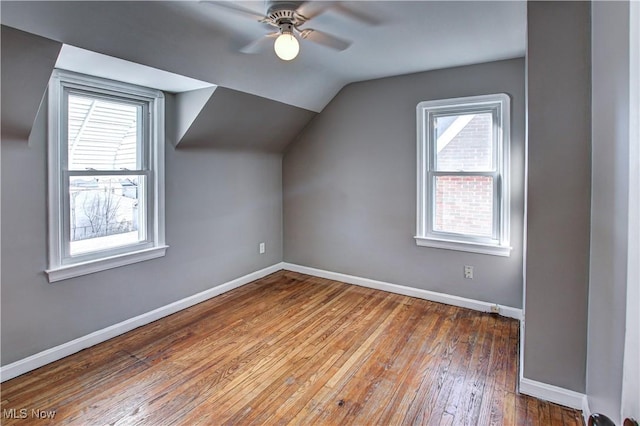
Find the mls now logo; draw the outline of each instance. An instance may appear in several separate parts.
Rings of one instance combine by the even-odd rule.
[[[26,419],[28,416],[28,410],[26,409],[3,409],[3,417],[9,419]]]
[[[28,410],[24,408],[22,409],[3,409],[3,417],[7,419],[25,419],[29,417],[33,418],[42,419],[53,419],[56,414],[56,410],[50,410],[48,411],[37,409]]]

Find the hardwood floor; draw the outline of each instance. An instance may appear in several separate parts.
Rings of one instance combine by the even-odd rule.
[[[497,316],[294,273],[282,271],[1,384],[2,424],[153,425],[289,424],[364,425],[430,424],[434,425],[582,425],[581,412],[516,394],[519,322]]]

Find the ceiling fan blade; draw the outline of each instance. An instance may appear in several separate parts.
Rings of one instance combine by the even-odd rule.
[[[306,20],[309,20],[323,13],[332,7],[334,3],[333,1],[305,1],[300,5],[296,11],[298,14]]]
[[[228,1],[199,0],[200,3],[202,3],[213,6],[216,6],[230,10],[243,15],[247,17],[255,19],[257,21],[263,21],[266,17],[252,10]]]
[[[354,9],[343,4],[342,3],[334,2],[332,6],[337,12],[342,14],[354,20],[359,21],[365,24],[373,26],[379,25],[383,22],[378,16],[359,10]]]
[[[246,45],[238,50],[242,53],[249,54],[254,54],[258,53],[262,50],[266,43],[268,39],[272,39],[278,36],[279,34],[278,32],[275,32],[264,35],[266,37],[262,37]]]
[[[300,31],[300,38],[308,40],[325,46],[331,48],[342,51],[348,48],[351,44],[351,42],[342,39],[324,32],[316,30],[310,29],[305,29]]]

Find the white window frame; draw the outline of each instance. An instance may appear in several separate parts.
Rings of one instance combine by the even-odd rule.
[[[164,256],[168,247],[165,243],[164,194],[164,95],[162,91],[62,70],[54,70],[48,88],[48,267],[46,271],[50,283]],[[146,240],[133,244],[71,256],[69,248],[70,240],[68,219],[70,206],[69,177],[83,173],[68,170],[67,123],[67,93],[75,91],[107,99],[123,100],[143,105],[144,122],[140,169],[135,174],[146,176],[143,199],[147,209],[146,224]],[[131,171],[96,171],[90,172],[97,175],[131,174]]]
[[[510,164],[510,98],[506,93],[437,100],[420,102],[417,106],[417,230],[415,238],[417,245],[423,246],[501,256],[510,256]],[[494,184],[493,233],[492,237],[480,237],[467,234],[449,233],[434,230],[435,200],[434,194],[436,177],[442,175],[492,175]],[[495,171],[490,173],[482,172],[439,172],[435,170],[435,158],[437,147],[434,125],[436,116],[470,113],[474,112],[491,112],[493,117],[494,153]]]

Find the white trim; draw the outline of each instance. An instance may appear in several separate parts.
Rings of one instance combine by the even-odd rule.
[[[512,247],[504,246],[476,243],[465,241],[454,241],[424,237],[415,236],[416,244],[420,246],[438,248],[459,251],[469,252],[481,254],[510,257]]]
[[[501,256],[509,256],[511,202],[510,183],[510,96],[505,93],[457,98],[423,101],[417,105],[417,154],[416,235],[416,245],[421,246]],[[493,177],[494,186],[493,203],[494,214],[493,221],[493,236],[486,237],[440,232],[434,229],[433,218],[435,206],[434,189],[434,179],[439,175],[484,175]],[[438,150],[438,141],[434,141],[433,118],[435,114],[460,114],[484,111],[485,107],[492,112],[492,123],[495,129],[495,171],[474,171],[445,172],[435,170],[434,156]]]
[[[526,395],[575,409],[582,409],[585,403],[586,395],[581,393],[522,377],[519,382],[519,392]]]
[[[640,185],[640,33],[640,3],[632,0],[629,5],[629,141],[629,174],[628,215],[627,260],[625,336],[624,344],[620,418],[633,418],[640,419],[640,384],[638,380],[640,376],[640,331],[637,326],[640,322]]]
[[[89,334],[58,346],[51,348],[5,366],[0,367],[0,382],[8,380],[75,353],[152,322],[202,302],[283,269],[283,263],[278,263],[188,297],[124,321]]]
[[[493,307],[497,304],[436,292],[394,284],[350,275],[323,270],[289,263],[284,262],[282,267],[286,270],[343,282],[360,286],[418,298],[446,304],[470,309],[483,312],[491,312]],[[499,305],[499,314],[503,316],[520,320],[522,319],[522,309]]]
[[[48,88],[48,266],[46,273],[51,282],[164,256],[166,251],[165,236],[164,151],[165,147],[165,97],[162,91],[57,69],[52,74]],[[142,198],[144,203],[149,203],[145,223],[147,227],[147,240],[134,245],[128,245],[72,256],[69,251],[69,231],[65,227],[65,213],[69,213],[69,193],[65,173],[69,173],[67,161],[66,142],[66,112],[64,96],[65,90],[81,89],[96,95],[123,98],[145,105],[149,112],[142,121],[145,127],[144,146],[140,153],[141,160],[138,169],[130,172],[137,175],[147,175],[151,185]],[[92,171],[91,174],[101,174],[101,171]],[[73,171],[75,174],[88,172]],[[107,174],[114,171],[103,171]]]
[[[522,309],[523,319],[520,326],[519,369],[519,378],[524,377],[524,363],[526,323],[526,314],[527,298],[526,300],[527,286],[528,232],[528,217],[529,181],[528,177],[529,169],[529,127],[528,116],[529,94],[529,80],[528,76],[529,64],[529,57],[527,52],[525,52],[525,65],[524,69],[525,93],[525,121],[524,172],[524,183],[523,185],[524,191],[523,197],[524,203],[523,219],[522,240]]]
[[[48,277],[49,283],[51,283],[67,279],[110,269],[135,263],[165,256],[167,245],[155,247],[142,250],[112,256],[74,264],[66,265],[46,270]]]
[[[584,395],[581,408],[584,422],[585,425],[588,425],[588,420],[591,415],[591,412],[589,406],[588,399],[587,395]]]
[[[524,353],[525,337],[526,319],[525,321],[526,315],[526,311],[524,303],[524,296],[523,299],[523,303],[522,318],[520,322],[519,342],[519,346],[518,351],[519,355],[518,384],[523,379],[524,375]]]
[[[124,97],[134,98],[138,98],[143,101],[150,99],[160,98],[164,98],[162,91],[157,89],[142,86],[92,75],[83,74],[71,71],[55,69],[52,74],[52,79],[56,80],[64,86],[84,88],[97,93],[126,95]]]

